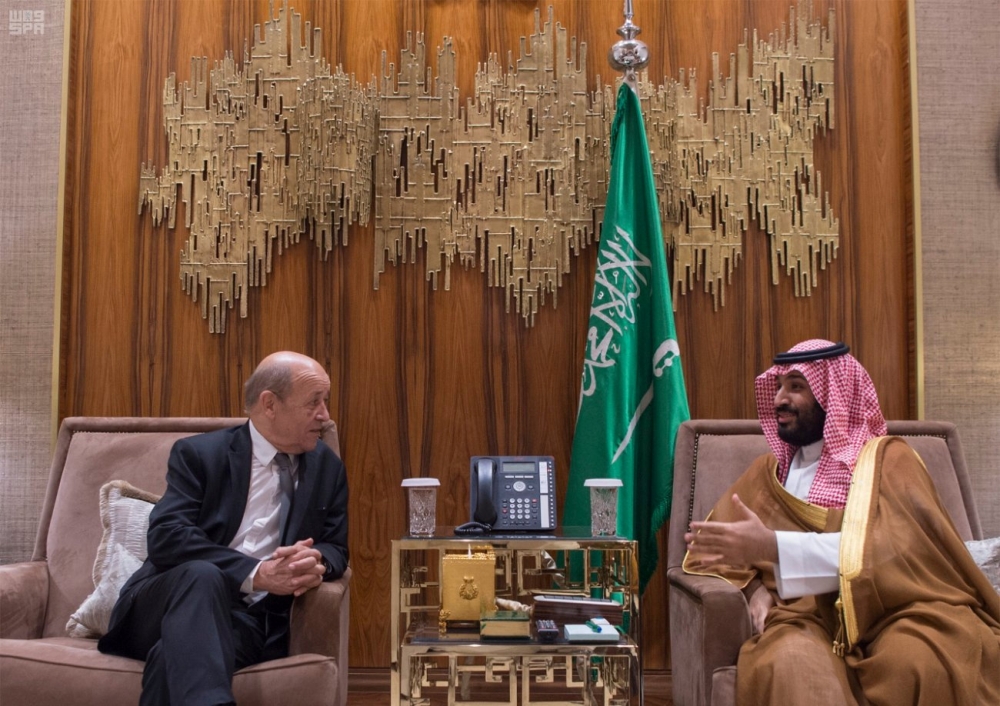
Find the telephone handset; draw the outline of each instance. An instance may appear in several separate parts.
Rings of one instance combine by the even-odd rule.
[[[480,456],[470,459],[470,513],[472,517],[472,524],[487,525],[495,531],[528,531],[556,528],[554,458],[544,456],[528,457]]]

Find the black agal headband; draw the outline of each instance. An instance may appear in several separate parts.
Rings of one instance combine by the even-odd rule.
[[[839,342],[831,346],[814,350],[793,352],[785,352],[777,354],[773,359],[773,363],[777,365],[813,361],[838,357],[849,353],[849,348],[844,342]]]

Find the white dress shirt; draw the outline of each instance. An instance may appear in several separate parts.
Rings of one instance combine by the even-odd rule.
[[[840,533],[830,533],[775,531],[779,560],[774,568],[778,594],[786,600],[807,595],[815,595],[839,590],[839,555]],[[817,470],[824,443],[821,440],[807,446],[801,447],[793,458],[784,486],[793,496],[806,501]]]
[[[252,444],[251,469],[247,503],[241,524],[229,546],[249,556],[262,560],[267,560],[280,545],[280,504],[279,469],[274,460],[278,450],[260,434],[251,421],[249,425]],[[267,594],[263,591],[252,592],[253,582],[262,561],[258,563],[243,582],[240,589],[246,595],[243,600],[252,605]],[[297,457],[292,456],[292,480],[297,484]]]

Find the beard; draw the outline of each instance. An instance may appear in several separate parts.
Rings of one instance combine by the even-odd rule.
[[[779,407],[775,411],[789,413],[794,415],[793,421],[783,426],[779,423],[778,430],[778,436],[788,444],[798,447],[806,446],[822,439],[826,416],[825,411],[818,403],[814,403],[810,408],[797,409],[785,404]]]

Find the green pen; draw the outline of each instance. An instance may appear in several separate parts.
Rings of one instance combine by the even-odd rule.
[[[588,620],[585,624],[594,632],[598,633],[602,632],[601,626],[597,624],[592,620]]]

